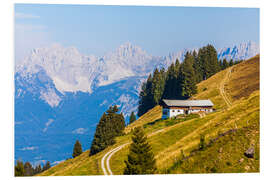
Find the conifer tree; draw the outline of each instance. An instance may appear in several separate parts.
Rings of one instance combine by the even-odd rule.
[[[220,68],[218,63],[217,52],[215,48],[212,45],[208,44],[208,45],[201,48],[200,48],[198,56],[200,62],[202,66],[201,70],[202,72],[202,76],[203,80],[207,79],[216,73],[219,72]]]
[[[172,99],[177,98],[178,94],[177,87],[177,80],[178,74],[175,73],[179,70],[176,70],[174,63],[172,63],[169,67],[167,71],[167,77],[166,79],[165,86],[163,94],[163,99]]]
[[[22,161],[18,160],[17,160],[15,168],[15,176],[24,176],[25,172],[24,169],[24,165]]]
[[[197,88],[196,83],[195,74],[193,66],[194,58],[189,52],[187,52],[183,63],[180,69],[178,82],[179,86],[178,88],[181,89],[181,97],[184,99],[186,99],[190,97],[197,92]]]
[[[180,68],[180,64],[181,65],[179,60],[177,59],[176,58],[175,65],[175,73],[178,74]]]
[[[117,114],[115,113],[113,116],[112,122],[113,120],[114,130],[115,132],[114,137],[123,135],[123,131],[125,128],[125,119],[123,113]]]
[[[118,110],[117,105],[109,107],[109,109],[102,116],[96,128],[96,130],[93,141],[92,142],[90,150],[90,156],[95,154],[103,150],[110,145],[113,145],[115,142],[115,137],[123,134],[123,131],[125,127],[125,120],[123,114],[117,114]]]
[[[229,68],[229,65],[225,57],[222,62],[222,68],[223,70],[227,68],[228,66]]]
[[[116,106],[118,105],[114,105],[113,108],[113,112],[115,113],[119,111],[118,107]]]
[[[223,70],[223,64],[221,60],[218,61],[219,63],[220,70]]]
[[[107,119],[105,112],[100,119],[98,126],[97,124],[96,130],[92,144],[90,150],[90,154],[88,155],[93,155],[105,149],[106,147],[115,143],[113,136],[108,127],[109,127],[108,122],[108,117]]]
[[[205,50],[201,48],[200,48],[196,57],[194,60],[195,60],[194,66],[195,66],[196,82],[197,83],[202,82],[200,81],[204,80],[204,64],[203,64],[204,62]]]
[[[136,121],[136,117],[134,113],[135,112],[132,112],[129,119],[129,124],[130,124]]]
[[[233,66],[234,64],[233,59],[230,59],[229,64],[229,66]]]
[[[82,153],[82,148],[81,144],[77,139],[75,143],[76,144],[74,144],[72,157],[74,158],[78,156]]]
[[[151,92],[152,96],[150,97],[153,97],[152,101],[154,106],[158,104],[159,104],[159,102],[162,96],[164,88],[164,83],[161,82],[162,80],[161,74],[157,68],[156,68],[153,74],[152,84],[151,89],[152,87]]]
[[[44,171],[48,170],[51,166],[49,161],[48,160],[44,166],[43,165],[42,171]]]
[[[147,143],[147,138],[144,134],[143,130],[141,127],[137,127],[133,130],[132,143],[130,146],[128,157],[128,158],[125,162],[126,166],[124,170],[124,174],[128,175],[137,174],[153,174],[155,173],[157,169],[156,167],[156,163],[153,152],[152,153],[151,146]]]
[[[39,165],[35,167],[34,172],[34,174],[38,174],[42,172],[41,164],[39,164]]]
[[[30,162],[25,162],[24,167],[24,175],[27,176],[33,176],[34,174],[34,170]]]
[[[140,116],[147,112],[150,109],[154,107],[153,98],[153,96],[151,92],[152,88],[152,75],[150,74],[146,82],[142,84],[142,87],[139,96],[139,101],[138,112],[138,116]]]

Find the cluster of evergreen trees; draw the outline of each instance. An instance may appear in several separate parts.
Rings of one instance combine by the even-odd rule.
[[[114,144],[115,142],[115,137],[118,136],[123,135],[123,131],[125,127],[125,121],[124,117],[122,113],[118,114],[117,112],[119,111],[116,105],[115,106],[111,106],[102,116],[96,128],[96,130],[92,144],[90,150],[90,154],[88,155],[93,155],[103,150],[107,147]]]
[[[23,161],[17,160],[15,167],[15,176],[33,176],[42,172],[50,168],[51,166],[49,161],[47,161],[45,165],[44,164],[42,168],[40,164],[39,165],[35,167],[34,168],[30,162],[27,162],[23,163]]]
[[[197,89],[196,84],[202,81],[207,79],[216,73],[229,67],[242,61],[235,61],[235,62],[231,59],[229,62],[225,59],[219,61],[217,57],[217,50],[210,44],[199,49],[199,51],[187,52],[182,63],[181,64],[178,59],[173,63],[169,66],[167,70],[163,68],[159,70],[156,68],[153,73],[149,75],[147,81],[142,84],[141,89],[139,96],[138,116],[140,116],[147,112],[150,109],[159,104],[162,99],[187,99],[196,93]]]

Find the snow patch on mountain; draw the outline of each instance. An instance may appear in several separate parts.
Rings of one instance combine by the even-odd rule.
[[[41,90],[40,94],[41,94],[40,98],[48,103],[51,107],[55,107],[58,106],[59,102],[60,104],[61,99],[52,88],[47,89],[45,92],[45,90]]]
[[[29,74],[33,74],[38,73],[42,68],[48,76],[52,79],[58,91],[62,93],[67,92],[73,92],[78,91],[87,92],[91,92],[91,86],[95,76],[91,76],[96,69],[96,64],[97,58],[94,56],[84,56],[79,53],[77,49],[73,47],[65,48],[59,45],[54,45],[47,48],[41,48],[33,49],[30,55],[24,59],[21,63],[16,66],[16,72],[20,72],[21,75],[25,77]]]
[[[243,60],[248,59],[260,53],[260,50],[259,45],[254,42],[250,41],[246,43],[242,43],[238,45],[233,45],[235,46],[223,48],[218,50],[218,59],[222,59],[226,58],[228,60],[232,59],[235,60]]]
[[[130,115],[132,111],[135,112],[137,111],[137,107],[136,105],[138,104],[138,100],[133,98],[128,94],[122,94],[117,100],[117,102],[119,102],[118,106],[123,108],[120,110],[123,112],[125,112],[125,116]]]
[[[48,120],[45,125],[45,129],[44,127],[43,132],[46,132],[48,128],[54,121],[54,119],[48,119]]]

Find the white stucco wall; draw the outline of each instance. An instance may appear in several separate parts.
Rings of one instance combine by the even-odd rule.
[[[176,116],[180,114],[184,114],[184,110],[182,109],[168,109],[164,108],[163,110],[162,119],[170,118]]]
[[[185,111],[182,109],[171,109],[163,108],[162,119],[170,118],[181,114],[185,114]],[[203,111],[207,113],[209,112],[213,112],[213,109],[207,109],[201,108],[203,109],[194,109],[188,110],[188,114],[193,113],[198,113],[199,111]]]
[[[182,109],[170,109],[170,115],[169,113],[170,117],[171,117],[178,116],[176,115],[184,114],[184,110]]]

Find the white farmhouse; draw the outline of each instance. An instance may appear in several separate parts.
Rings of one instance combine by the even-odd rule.
[[[166,119],[169,118],[182,114],[186,114],[204,112],[206,113],[213,112],[213,105],[214,105],[211,100],[171,100],[163,99],[161,103],[161,105],[163,108],[163,110],[162,119]]]

